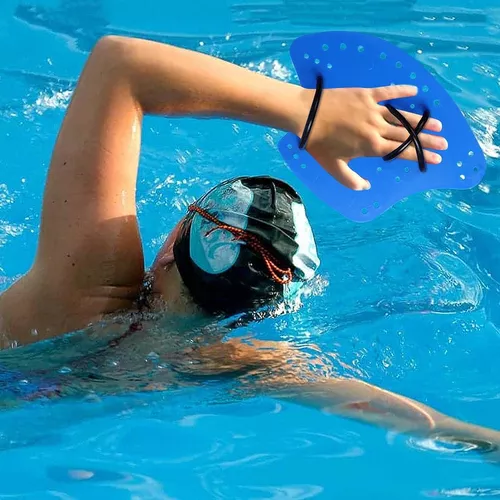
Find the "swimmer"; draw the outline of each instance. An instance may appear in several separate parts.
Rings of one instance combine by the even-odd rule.
[[[136,190],[143,116],[149,114],[176,117],[196,116],[240,120],[301,135],[315,91],[278,81],[210,56],[151,41],[109,35],[98,42],[87,61],[69,105],[53,151],[45,189],[37,254],[29,271],[0,296],[0,329],[8,347],[14,340],[20,346],[72,332],[107,317],[158,310],[166,314],[226,317],[259,308],[292,296],[315,275],[319,262],[314,239],[300,196],[287,183],[265,176],[244,176],[220,184],[191,206],[163,245],[151,268],[146,273],[136,213]],[[404,432],[425,436],[499,446],[500,432],[455,420],[415,401],[354,379],[336,378],[310,368],[310,358],[291,343],[234,339],[209,342],[185,352],[191,371],[204,377],[262,371],[267,375],[251,378],[255,390]],[[369,183],[349,168],[348,162],[356,157],[384,156],[407,139],[407,132],[379,102],[416,95],[417,89],[411,86],[392,86],[381,88],[326,89],[306,148],[333,178],[352,190],[370,189]],[[427,164],[440,163],[439,151],[448,147],[445,138],[424,132],[420,136]],[[431,118],[425,128],[440,133],[441,123]],[[401,158],[416,161],[416,150],[409,146]],[[421,116],[403,113],[415,128]],[[141,326],[139,321],[123,334],[133,335]]]

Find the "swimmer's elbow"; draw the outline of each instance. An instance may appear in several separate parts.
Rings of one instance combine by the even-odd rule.
[[[123,90],[131,94],[131,97],[137,102],[135,78],[136,80],[136,57],[134,47],[133,39],[126,37],[114,35],[108,35],[99,39],[92,50],[80,79],[80,83],[87,87],[97,88],[98,94],[103,98],[109,100],[110,94],[114,93],[123,96]]]
[[[92,54],[98,53],[102,53],[112,55],[116,55],[118,50],[123,51],[126,47],[130,39],[130,38],[122,36],[116,35],[105,35],[98,40],[93,49]]]
[[[150,108],[157,109],[163,102],[166,93],[164,91],[151,106],[148,105],[152,95],[153,101],[159,92],[152,91],[157,87],[170,89],[169,85],[170,67],[164,68],[169,65],[168,60],[174,57],[170,51],[173,47],[144,39],[115,35],[106,35],[99,40],[94,47],[87,63],[93,68],[92,74],[98,75],[97,83],[115,89],[128,89],[136,103],[142,110],[147,112]]]
[[[99,66],[102,75],[111,71],[115,72],[127,65],[127,54],[128,38],[114,35],[108,35],[99,39],[95,45],[91,53],[88,61],[88,65],[93,66]]]

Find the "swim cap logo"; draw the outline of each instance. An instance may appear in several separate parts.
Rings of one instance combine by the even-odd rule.
[[[294,202],[292,205],[293,218],[296,231],[295,240],[297,244],[298,248],[292,259],[293,264],[297,270],[301,272],[303,279],[308,280],[312,278],[320,264],[319,258],[317,254],[317,250],[312,229],[306,215],[304,204]]]
[[[220,274],[231,268],[239,257],[241,243],[235,240],[231,233],[222,229],[217,229],[213,223],[196,214],[193,218],[190,233],[190,254],[193,261],[196,265],[209,274]],[[247,227],[247,214],[253,202],[253,193],[238,180],[232,184],[223,186],[215,190],[205,199],[200,207],[208,210],[221,221],[229,225],[243,229]]]

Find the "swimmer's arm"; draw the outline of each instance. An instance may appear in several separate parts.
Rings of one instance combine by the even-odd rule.
[[[42,312],[47,318],[64,317],[71,318],[64,324],[65,330],[78,329],[103,314],[129,308],[138,293],[144,274],[143,252],[136,216],[136,185],[138,170],[143,115],[195,116],[231,117],[296,132],[305,122],[308,104],[301,107],[296,86],[274,80],[210,56],[150,41],[111,36],[100,40],[89,57],[78,82],[58,136],[51,161],[44,195],[38,252],[27,283],[38,283],[39,292],[58,307],[57,311]],[[39,325],[40,339],[57,333]],[[41,307],[46,307],[47,301],[40,301]]]
[[[54,148],[44,194],[38,251],[27,283],[38,292],[33,297],[47,297],[40,304],[40,315],[46,319],[46,325],[37,323],[38,339],[79,328],[107,313],[129,308],[138,293],[144,274],[143,252],[136,215],[136,185],[138,170],[143,115],[227,117],[288,131],[300,135],[306,121],[314,91],[270,78],[208,55],[146,40],[109,36],[99,41],[87,61],[74,92]],[[343,155],[359,156],[382,155],[394,150],[408,136],[403,128],[392,123],[387,111],[378,101],[406,97],[416,92],[415,87],[394,86],[376,89],[335,89],[325,91],[308,147],[330,173],[353,189],[361,188],[366,183],[337,158]],[[438,136],[421,134],[420,139],[424,148],[440,149]],[[440,131],[441,123],[430,119],[425,127],[435,131]],[[401,157],[415,160],[415,149],[408,147]],[[54,328],[53,320],[57,317],[68,318],[63,325]],[[407,115],[409,122],[415,126],[419,119],[418,115]],[[434,153],[426,152],[428,162],[434,163]],[[54,310],[46,310],[50,302]]]
[[[100,40],[89,57],[76,88],[59,134],[52,157],[44,198],[39,246],[35,266],[47,281],[63,283],[66,290],[76,287],[90,294],[95,287],[109,287],[116,296],[110,310],[120,305],[120,299],[126,300],[130,287],[142,279],[143,269],[142,248],[136,220],[135,192],[140,149],[142,120],[144,115],[225,117],[255,123],[300,135],[307,119],[314,91],[276,80],[208,55],[151,41],[109,35]],[[385,120],[386,108],[377,104],[378,100],[394,99],[415,94],[415,87],[393,86],[374,89],[335,89],[326,91],[311,137],[310,147],[320,156],[322,165],[352,189],[359,188],[366,183],[346,166],[338,167],[337,162],[342,144],[354,147],[353,155],[382,155],[393,150],[407,135],[403,128]],[[440,149],[438,136],[421,134],[420,138],[424,148]],[[429,129],[439,132],[441,123],[432,119],[426,124]],[[402,157],[415,160],[415,152],[410,146]],[[408,114],[409,123],[416,124],[420,116]],[[428,162],[433,163],[433,153],[428,152]]]
[[[308,104],[301,107],[296,86],[274,80],[210,56],[150,41],[112,36],[100,39],[87,61],[74,92],[55,145],[50,165],[44,196],[38,249],[35,262],[27,278],[22,281],[37,292],[30,294],[39,298],[40,308],[34,328],[39,332],[37,340],[80,328],[104,314],[130,308],[139,291],[144,275],[143,251],[136,216],[136,188],[143,116],[147,114],[177,116],[220,116],[249,121],[296,132],[305,122]],[[25,328],[23,342],[32,341],[29,330]],[[54,329],[54,318],[64,318],[64,325],[60,319]]]
[[[284,342],[242,341],[237,338],[229,341],[199,348],[189,353],[189,357],[195,361],[194,365],[185,364],[185,371],[207,376],[212,376],[224,373],[240,374],[242,384],[246,386],[249,394],[263,393],[280,399],[292,401],[296,403],[400,432],[431,438],[439,437],[467,441],[475,440],[488,441],[500,446],[500,432],[464,422],[445,415],[419,402],[398,394],[380,388],[360,380],[333,377],[325,373],[327,368],[318,357],[313,359],[298,349]],[[316,367],[313,372],[311,365]]]

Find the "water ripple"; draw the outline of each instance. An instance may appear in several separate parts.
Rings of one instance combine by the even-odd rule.
[[[500,488],[470,486],[468,487],[460,487],[447,489],[431,490],[423,492],[426,497],[433,498],[452,498],[475,497],[493,497],[497,498],[500,497]]]
[[[324,492],[324,487],[320,485],[308,485],[300,484],[302,485],[293,484],[295,485],[261,487],[241,485],[241,494],[247,498],[251,496],[254,497],[257,493],[261,499],[264,494],[266,499],[275,500],[287,500],[291,499],[296,500],[303,500],[316,497]]]

